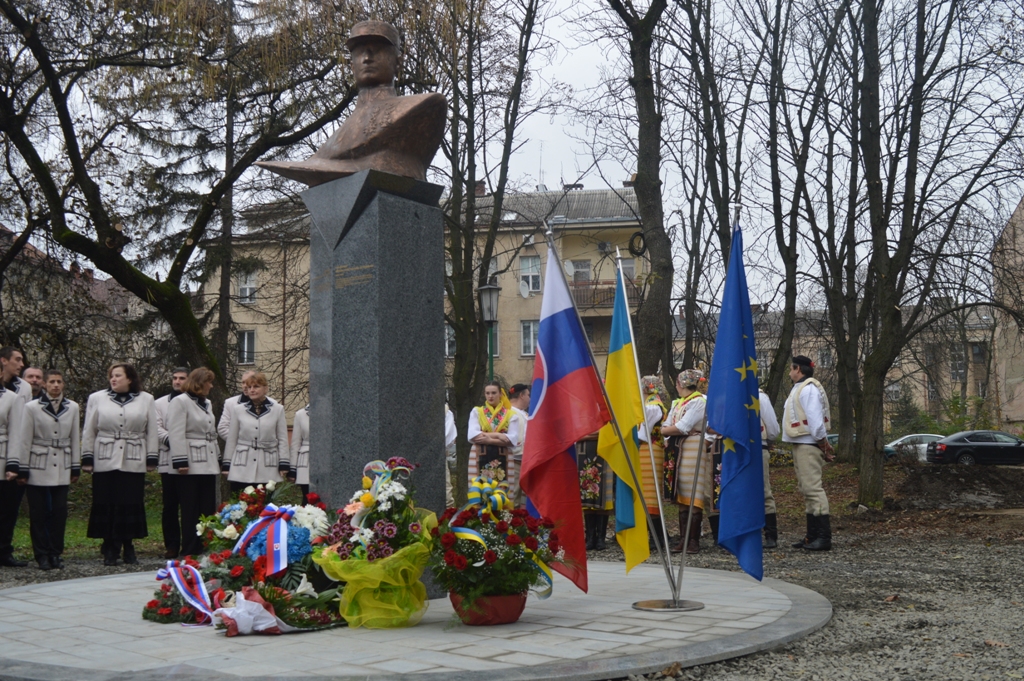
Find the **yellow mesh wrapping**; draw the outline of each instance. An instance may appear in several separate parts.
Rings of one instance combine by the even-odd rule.
[[[430,556],[430,539],[429,530],[437,524],[434,513],[424,512],[422,521],[424,541],[404,547],[387,558],[371,562],[355,559],[343,560],[333,551],[314,552],[313,559],[330,578],[346,583],[341,598],[340,613],[350,627],[393,628],[416,625],[426,611],[426,590],[420,579]]]

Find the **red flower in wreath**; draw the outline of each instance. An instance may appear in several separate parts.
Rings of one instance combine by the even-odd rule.
[[[506,521],[503,520],[496,523],[495,528],[499,533],[504,533],[508,531],[509,525]]]
[[[159,600],[154,599],[149,601],[146,605],[146,609],[153,610],[158,608],[160,604]]]
[[[266,555],[260,555],[253,564],[253,580],[257,583],[266,581]]]
[[[307,495],[307,503],[315,505],[321,502],[321,497],[316,493],[311,493]]]
[[[451,549],[455,545],[457,538],[455,534],[451,532],[447,532],[440,537],[440,540],[443,547],[447,549]]]
[[[209,557],[210,562],[215,565],[219,565],[223,563],[224,559],[217,553],[212,553]]]
[[[190,609],[188,606],[184,606],[179,609],[179,615],[185,615],[189,613]]]
[[[547,517],[544,517],[542,521],[543,526],[548,529],[551,529],[555,527],[554,521]]]
[[[557,541],[551,540],[553,541],[549,541],[548,546],[549,550],[553,553],[557,553],[560,547]]]
[[[236,578],[240,577],[244,572],[244,567],[241,565],[237,565],[232,567],[230,571],[230,577]]]
[[[438,537],[439,535],[439,529],[438,527],[435,527],[431,528],[430,533],[433,537]]]
[[[444,560],[447,565],[453,565],[458,554],[453,550],[447,550],[444,555]]]
[[[524,543],[527,548],[532,551],[536,551],[538,547],[538,542],[536,538],[532,536],[525,538]]]
[[[486,564],[492,564],[497,561],[497,555],[494,551],[490,550],[486,550],[483,556],[483,560],[484,560]]]
[[[520,527],[524,525],[524,522],[522,518],[517,516],[514,516],[511,521],[511,525],[514,527]]]
[[[317,502],[319,503],[314,504],[318,509],[326,511],[327,507],[325,503],[321,502]]]
[[[225,549],[220,552],[221,559],[225,559],[229,558],[232,554],[232,550],[230,549]]]
[[[160,608],[157,612],[158,615],[163,616],[168,616],[172,614],[173,610],[169,607],[163,607],[165,608]]]
[[[514,534],[511,534],[506,537],[506,543],[509,545],[514,546],[518,545],[522,543],[522,539],[518,535]]]
[[[467,567],[468,563],[467,558],[463,555],[460,554],[455,557],[453,565],[458,570],[463,570]]]

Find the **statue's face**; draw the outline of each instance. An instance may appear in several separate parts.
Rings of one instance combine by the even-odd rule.
[[[359,44],[353,47],[351,51],[351,58],[353,74],[356,85],[360,88],[391,84],[397,75],[398,61],[397,49],[392,45],[383,41],[374,40]]]

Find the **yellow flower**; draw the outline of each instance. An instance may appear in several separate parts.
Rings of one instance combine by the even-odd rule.
[[[365,507],[369,507],[373,505],[375,500],[372,494],[368,493],[364,493],[360,498],[360,500],[364,505]]]
[[[371,478],[367,476],[362,476],[362,489],[368,489],[372,486],[372,482]]]

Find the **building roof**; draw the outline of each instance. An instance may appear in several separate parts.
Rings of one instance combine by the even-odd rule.
[[[637,201],[634,188],[554,191],[506,194],[502,206],[502,223],[509,225],[538,225],[546,218],[552,226],[563,225],[625,222],[639,223]],[[477,197],[477,214],[489,215],[493,204],[493,196]]]

